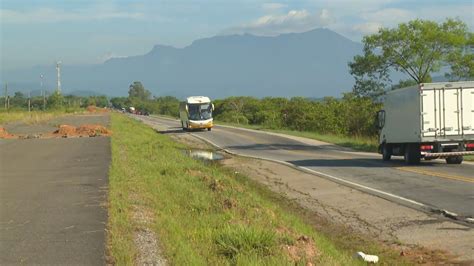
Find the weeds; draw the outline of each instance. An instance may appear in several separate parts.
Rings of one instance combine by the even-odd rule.
[[[248,255],[252,254],[263,257],[271,255],[271,250],[275,249],[277,242],[275,233],[272,231],[239,225],[233,226],[227,225],[219,234],[215,239],[219,249],[219,253],[233,260],[237,255]]]
[[[112,114],[112,162],[109,179],[110,184],[109,199],[109,251],[113,262],[117,264],[133,264],[136,252],[133,241],[133,234],[137,227],[130,212],[135,204],[143,204],[153,212],[155,222],[150,228],[159,238],[164,254],[169,262],[176,265],[293,265],[308,262],[330,264],[351,264],[358,263],[351,258],[352,251],[339,249],[324,236],[320,234],[296,215],[282,207],[269,190],[261,187],[244,176],[223,168],[216,164],[206,164],[188,157],[182,152],[183,146],[172,141],[168,136],[157,134],[153,129],[119,114]],[[318,255],[308,258],[301,256],[293,257],[282,251],[291,244],[299,243],[298,238],[303,235],[307,236],[312,250],[318,250]],[[303,253],[298,245],[292,245],[290,249],[295,249],[297,254]]]

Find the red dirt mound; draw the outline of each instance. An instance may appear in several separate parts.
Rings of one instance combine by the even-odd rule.
[[[58,130],[57,130],[53,133],[56,134],[66,136],[71,136],[76,134],[76,127],[68,125],[60,125]]]
[[[62,136],[63,137],[73,137],[77,136],[79,137],[86,136],[90,137],[101,136],[107,136],[111,135],[111,133],[108,129],[103,126],[99,125],[91,125],[85,124],[87,125],[82,125],[78,127],[76,127],[68,125],[60,125],[59,129],[54,132],[53,134]]]
[[[76,128],[76,130],[77,134],[81,135],[96,136],[106,135],[107,136],[111,134],[111,133],[108,129],[103,126],[99,125],[81,125],[81,126]]]
[[[101,113],[108,112],[108,109],[104,108],[99,108],[94,105],[91,105],[87,107],[86,110],[91,113]]]
[[[1,127],[0,128],[0,138],[3,139],[7,139],[16,138],[16,136],[14,136],[14,135],[7,132],[5,128]]]

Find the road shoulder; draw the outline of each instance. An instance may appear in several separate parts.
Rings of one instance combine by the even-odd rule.
[[[101,265],[105,264],[105,226],[107,219],[106,201],[108,184],[108,170],[110,159],[110,139],[103,137],[45,138],[0,140],[0,158],[1,164],[0,187],[0,255],[3,264],[12,264]],[[61,120],[67,124],[96,122],[83,117],[70,116]],[[28,125],[27,133],[37,134],[44,131],[49,132],[49,126],[41,125]],[[108,117],[104,116],[100,119],[102,124],[107,125]],[[26,130],[25,126],[20,130]]]
[[[263,160],[250,159],[241,157],[232,157],[231,159],[225,160],[223,164],[234,169],[269,187],[273,191],[283,194],[290,200],[295,201],[300,205],[333,223],[345,226],[370,237],[392,244],[398,243],[397,248],[406,253],[405,249],[420,246],[433,250],[444,250],[456,255],[461,260],[474,260],[472,242],[474,238],[474,233],[470,227],[424,213],[360,191],[343,186],[320,177],[302,172],[280,164]]]
[[[416,256],[419,262],[455,260],[474,262],[474,249],[472,245],[474,238],[474,232],[471,227],[453,222],[436,214],[432,215],[334,182],[322,177],[301,171],[289,166],[274,162],[238,156],[230,156],[229,159],[222,161],[223,165],[250,177],[298,204],[331,224],[344,227],[372,239],[385,243],[398,250],[405,256]],[[179,142],[199,148],[213,149],[209,144],[191,134],[170,134]],[[158,127],[157,130],[167,130],[166,127]]]

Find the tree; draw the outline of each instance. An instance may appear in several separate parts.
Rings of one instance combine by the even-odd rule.
[[[110,104],[109,103],[107,96],[102,95],[100,96],[89,96],[89,97],[85,99],[85,106],[93,105],[99,107],[106,107]]]
[[[375,96],[385,89],[390,81],[390,71],[402,72],[417,83],[430,82],[432,73],[440,70],[445,65],[450,67],[453,73],[464,76],[465,71],[463,62],[470,59],[472,55],[468,48],[472,41],[472,33],[468,31],[467,25],[460,20],[448,19],[442,23],[419,19],[400,24],[396,28],[391,29],[381,28],[378,33],[363,37],[364,55],[354,56],[354,61],[349,63],[350,73],[354,76],[356,83],[353,90],[357,96]]]
[[[48,98],[48,107],[52,109],[59,109],[63,107],[64,103],[64,98],[62,94],[60,92],[56,91]]]
[[[160,114],[172,116],[177,116],[179,113],[179,101],[176,97],[170,96],[166,96],[164,97],[159,97],[154,99],[153,103],[158,106],[158,113]]]
[[[222,101],[215,101],[216,110],[214,113],[215,117],[225,122],[230,122],[240,124],[248,124],[249,120],[244,113],[246,102],[252,97],[229,97]]]
[[[10,101],[10,105],[14,107],[23,107],[27,102],[27,100],[25,96],[22,92],[16,91],[18,92],[15,92],[13,97],[12,97]]]
[[[130,106],[130,103],[129,98],[125,97],[113,97],[115,98],[111,98],[110,102],[114,108],[119,109],[126,108]]]
[[[137,81],[133,82],[129,87],[129,98],[135,98],[141,100],[149,100],[151,97],[151,92],[145,89],[141,82]]]
[[[451,72],[445,75],[448,79],[452,81],[467,80],[474,80],[474,34],[469,32],[469,38],[466,46],[464,50],[459,50],[449,55],[447,60],[451,66]]]
[[[400,80],[399,83],[391,86],[391,90],[394,90],[403,88],[412,86],[417,85],[417,82],[411,79],[406,79],[408,80]]]

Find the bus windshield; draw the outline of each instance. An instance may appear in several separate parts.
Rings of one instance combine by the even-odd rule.
[[[212,106],[209,102],[204,104],[190,104],[188,105],[189,115],[189,119],[192,120],[206,120],[212,118]]]

